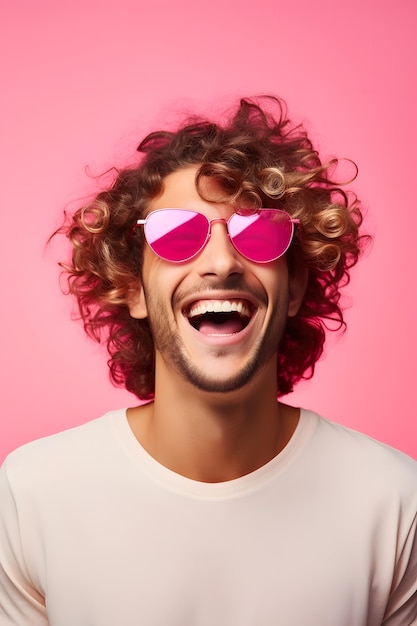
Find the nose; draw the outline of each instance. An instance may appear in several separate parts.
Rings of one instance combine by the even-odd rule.
[[[221,278],[225,278],[233,274],[239,274],[243,273],[243,259],[230,240],[227,230],[227,221],[222,218],[217,218],[210,221],[210,237],[205,247],[198,257],[198,270],[201,275],[206,277],[212,275]]]

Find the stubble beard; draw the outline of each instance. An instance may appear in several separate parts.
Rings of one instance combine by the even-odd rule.
[[[163,309],[151,296],[148,300],[148,319],[152,333],[155,347],[167,365],[173,368],[189,383],[199,390],[204,392],[227,393],[235,391],[244,387],[266,363],[272,359],[276,359],[288,316],[288,294],[282,299],[263,336],[258,339],[245,366],[228,378],[215,378],[207,374],[195,365],[187,353],[183,343],[176,330],[170,326],[163,313]],[[221,350],[216,349],[216,355],[218,359],[226,358],[228,353],[227,349]]]

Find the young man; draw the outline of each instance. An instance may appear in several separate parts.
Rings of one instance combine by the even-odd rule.
[[[339,292],[359,254],[361,216],[357,200],[332,182],[333,162],[322,164],[304,131],[288,122],[282,102],[270,97],[256,101],[242,100],[234,114],[221,124],[192,119],[174,132],[153,132],[138,146],[144,157],[137,166],[119,172],[112,187],[102,192],[68,221],[64,229],[73,245],[73,258],[65,267],[88,334],[107,343],[112,377],[147,403],[137,407],[112,412],[81,427],[26,445],[9,456],[1,471],[0,558],[0,624],[24,626],[187,626],[401,626],[417,624],[417,463],[401,453],[307,411],[276,402],[303,377],[310,376],[323,349],[325,321],[342,327]]]

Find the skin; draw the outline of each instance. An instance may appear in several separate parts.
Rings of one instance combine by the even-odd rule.
[[[129,307],[131,315],[138,319],[147,317],[152,329],[156,352],[156,367],[155,400],[150,404],[128,410],[128,421],[138,441],[158,461],[170,469],[189,478],[205,482],[221,482],[242,476],[262,466],[279,453],[289,441],[298,423],[299,409],[276,402],[276,353],[287,318],[297,313],[305,291],[305,277],[297,276],[290,280],[285,257],[266,264],[254,263],[241,256],[230,243],[224,222],[214,222],[208,244],[197,257],[185,263],[173,264],[160,259],[145,245],[141,287],[133,292]],[[229,218],[234,208],[222,202],[208,202],[202,199],[195,186],[196,166],[173,172],[165,178],[162,191],[149,205],[149,212],[159,208],[178,207],[198,210],[210,218]],[[206,336],[191,326],[187,314],[193,302],[241,300],[251,305],[251,323],[241,332],[232,334],[212,333]],[[206,184],[212,198],[219,191],[209,179]]]

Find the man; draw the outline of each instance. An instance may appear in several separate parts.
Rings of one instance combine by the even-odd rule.
[[[322,163],[303,129],[288,122],[283,104],[277,99],[242,100],[232,116],[219,124],[196,119],[185,122],[176,132],[153,132],[138,146],[144,157],[138,165],[119,172],[114,183],[68,220],[64,229],[73,246],[72,261],[64,266],[88,334],[107,342],[112,377],[147,403],[108,414],[81,427],[26,445],[9,456],[1,472],[0,560],[1,624],[69,626],[186,626],[364,626],[417,624],[417,463],[401,453],[309,412],[276,401],[302,378],[311,376],[323,348],[325,325],[344,326],[338,297],[361,250],[361,215],[357,199],[334,183],[330,171],[336,163]]]

